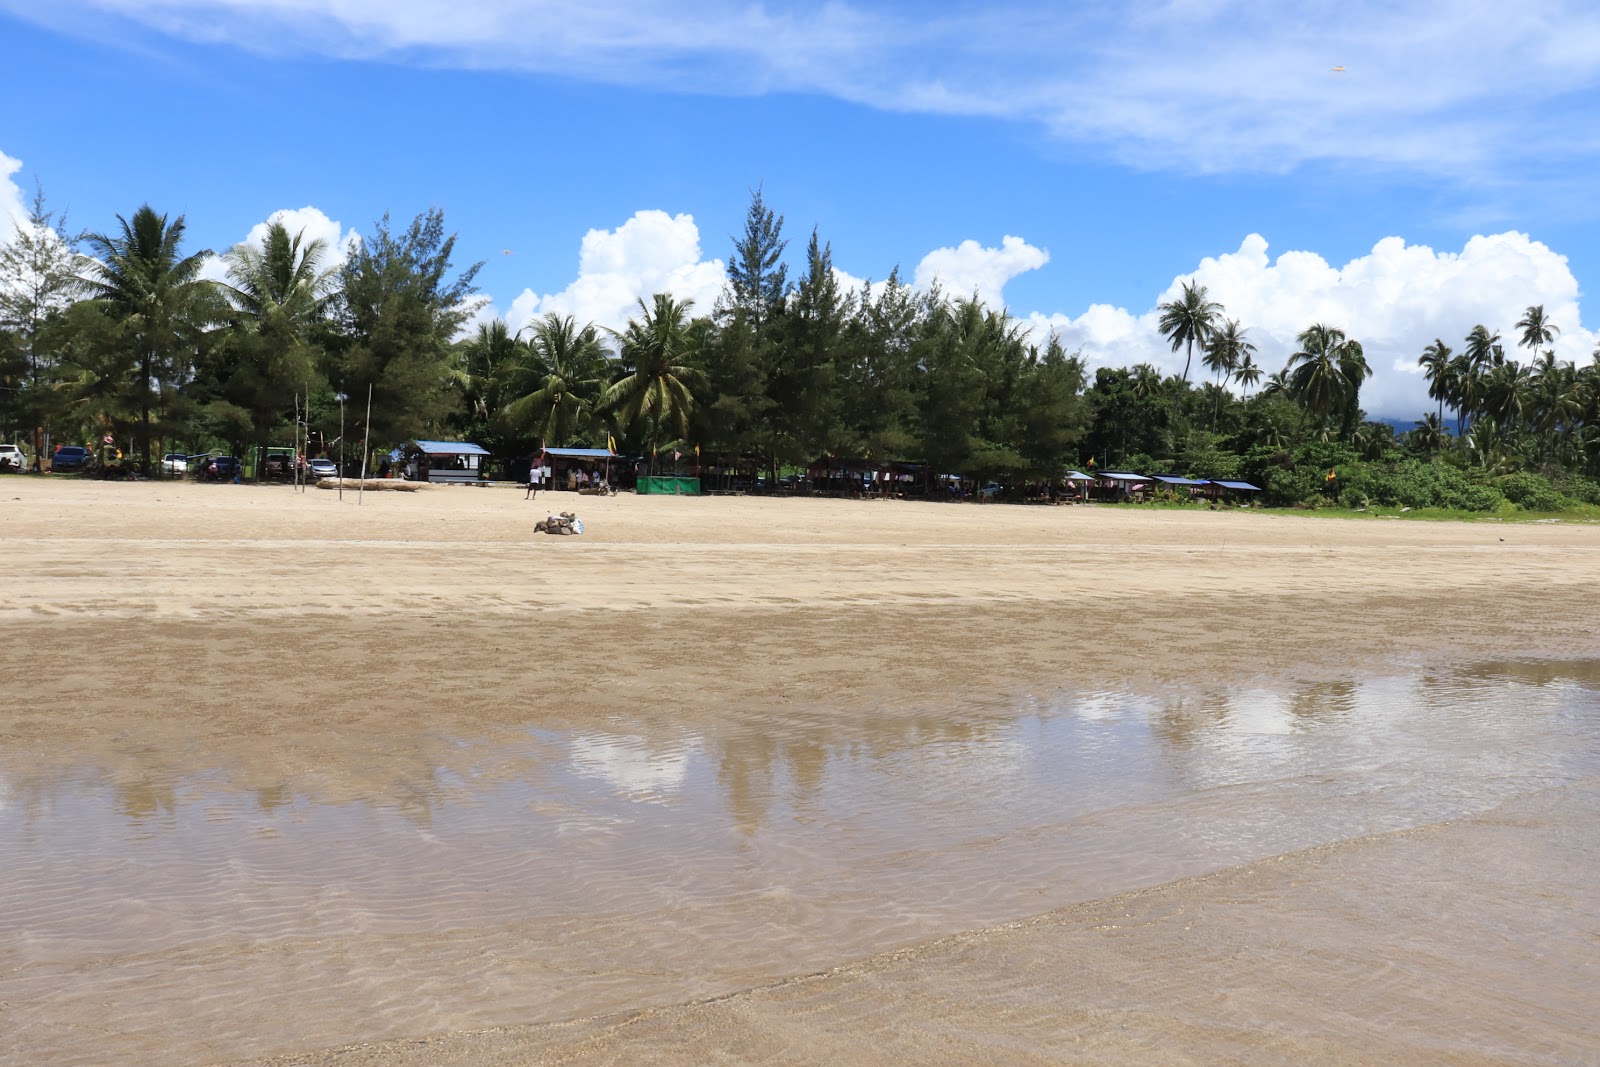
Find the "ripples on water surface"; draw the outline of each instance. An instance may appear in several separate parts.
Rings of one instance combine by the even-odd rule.
[[[1516,796],[1593,777],[1600,766],[1600,663],[1511,664],[1275,690],[1194,689],[1158,698],[1094,694],[1029,705],[851,717],[815,712],[707,715],[688,723],[633,717],[459,738],[416,731],[349,754],[325,737],[260,739],[283,750],[202,767],[132,738],[80,753],[0,752],[0,983],[1,1061],[198,1063],[441,1031],[550,1020],[706,996],[848,961],[884,949],[1307,847],[1472,814]],[[281,771],[263,786],[254,757]]]

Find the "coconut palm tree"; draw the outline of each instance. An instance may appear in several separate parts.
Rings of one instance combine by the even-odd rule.
[[[260,247],[248,242],[234,246],[223,256],[231,284],[219,283],[221,290],[237,312],[251,322],[258,332],[282,332],[299,338],[327,312],[337,282],[337,269],[323,266],[328,246],[320,239],[305,240],[304,230],[291,237],[280,220],[270,222]]]
[[[1248,398],[1248,390],[1252,388],[1261,380],[1263,373],[1261,366],[1254,363],[1250,353],[1246,352],[1241,358],[1238,366],[1234,372],[1234,378],[1247,390],[1246,394]]]
[[[1561,330],[1547,319],[1543,304],[1528,306],[1523,317],[1516,323],[1514,328],[1520,331],[1519,347],[1524,347],[1536,354],[1539,349],[1550,346]]]
[[[1533,370],[1529,387],[1529,401],[1531,420],[1539,436],[1541,457],[1547,463],[1555,457],[1557,436],[1568,437],[1575,423],[1583,419],[1584,395],[1578,373],[1571,364],[1556,361],[1553,351],[1547,349]]]
[[[247,414],[234,424],[252,446],[264,450],[281,424],[292,392],[315,376],[317,354],[309,339],[314,325],[326,317],[336,284],[336,271],[322,267],[327,246],[321,240],[305,240],[303,231],[291,236],[279,220],[270,221],[261,242],[237,244],[223,256],[228,281],[215,284],[228,305],[230,329],[196,373],[214,400],[224,402]],[[265,464],[257,464],[256,478],[265,476]]]
[[[1161,391],[1162,381],[1159,371],[1152,365],[1148,363],[1139,363],[1131,369],[1131,388],[1134,396],[1144,399],[1155,396]]]
[[[534,324],[528,347],[536,360],[530,388],[505,406],[506,419],[521,432],[532,433],[548,445],[560,447],[575,443],[590,427],[607,384],[609,373],[608,358],[594,326],[578,327],[572,317],[549,313]]]
[[[1365,358],[1363,346],[1355,339],[1345,339],[1338,345],[1337,358],[1339,373],[1344,380],[1343,401],[1343,418],[1341,428],[1341,436],[1348,438],[1353,435],[1360,412],[1359,397],[1362,384],[1374,374]]]
[[[630,320],[623,332],[612,332],[619,344],[623,376],[604,391],[597,406],[600,412],[614,412],[620,423],[648,436],[654,454],[664,431],[682,438],[688,437],[690,418],[695,405],[694,391],[705,383],[704,373],[694,363],[705,334],[688,318],[692,300],[677,301],[669,294],[657,293],[651,307],[637,301],[643,317]]]
[[[1484,378],[1482,402],[1483,413],[1498,423],[1501,429],[1509,433],[1521,422],[1527,409],[1531,375],[1527,368],[1513,362],[1507,362],[1491,368]]]
[[[1441,417],[1429,412],[1411,432],[1412,444],[1419,450],[1436,453],[1442,448],[1445,440],[1445,433]]]
[[[470,340],[458,343],[461,364],[453,369],[454,378],[471,419],[483,423],[491,423],[501,416],[507,397],[515,387],[518,377],[540,380],[536,359],[526,346],[510,332],[505,320],[496,318],[486,323],[480,323],[475,334]]]
[[[203,330],[222,313],[213,286],[199,275],[208,250],[181,257],[180,250],[186,226],[183,216],[171,220],[145,204],[128,220],[118,214],[119,231],[110,234],[90,233],[83,238],[96,257],[85,280],[91,295],[120,326],[120,343],[129,352],[136,367],[129,405],[140,413],[135,442],[145,468],[149,469],[153,409],[186,374]]]
[[[1209,300],[1206,286],[1191,281],[1184,283],[1178,299],[1160,304],[1157,309],[1160,314],[1158,329],[1175,353],[1181,346],[1186,352],[1186,361],[1182,377],[1183,389],[1174,391],[1172,422],[1176,428],[1181,397],[1187,390],[1193,350],[1196,344],[1205,345],[1213,333],[1217,319],[1223,310],[1221,305]]]
[[[1307,415],[1326,419],[1342,409],[1348,384],[1340,364],[1341,350],[1347,339],[1342,330],[1319,323],[1309,327],[1298,335],[1299,350],[1292,354],[1285,369],[1289,393],[1302,407]]]
[[[1218,390],[1215,396],[1212,429],[1214,433],[1220,414],[1222,374],[1226,371],[1230,379],[1239,368],[1243,360],[1256,351],[1256,347],[1244,337],[1248,331],[1240,326],[1237,320],[1225,319],[1211,334],[1202,355],[1203,363],[1216,374]]]
[[[1428,396],[1438,402],[1438,418],[1441,424],[1444,406],[1452,391],[1452,349],[1440,339],[1436,339],[1425,348],[1419,362],[1429,383]]]

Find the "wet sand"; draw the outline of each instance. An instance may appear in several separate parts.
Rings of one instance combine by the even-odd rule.
[[[0,925],[0,1009],[20,1038],[0,1061],[212,1063],[473,1030],[341,1055],[339,1062],[778,1061],[1212,1062],[1232,1058],[1356,1063],[1391,1054],[1435,1062],[1572,1062],[1594,1031],[1565,1008],[1573,974],[1521,968],[1518,946],[1554,931],[1592,948],[1594,925],[1593,830],[1561,813],[1593,809],[1589,762],[1553,769],[1534,756],[1563,744],[1593,757],[1593,733],[1473,735],[1523,754],[1497,778],[1376,774],[1348,752],[1309,794],[1262,803],[1259,782],[1216,801],[1192,767],[1143,824],[1120,811],[1088,861],[1057,810],[1015,810],[1006,799],[878,825],[863,804],[931,810],[905,782],[977,789],[987,756],[1015,741],[1017,715],[1074,693],[1159,694],[1152,746],[1218,758],[1181,738],[1248,715],[1180,699],[1185,692],[1305,692],[1308,708],[1338,703],[1331,686],[1385,671],[1502,658],[1600,656],[1590,602],[1600,570],[1600,527],[1343,521],[1270,515],[819,501],[553,498],[588,523],[583,538],[534,537],[531,522],[554,508],[496,488],[353,497],[275,488],[74,483],[0,479],[0,531],[12,559],[0,608],[0,673],[15,698],[0,708],[5,844],[27,905]],[[1400,903],[1422,886],[1482,936],[1394,956],[1417,914]],[[1170,920],[1139,925],[1142,957],[1086,920],[1124,906],[1229,917],[1195,941]],[[1536,982],[1537,1011],[1484,1013],[1474,981]],[[1447,989],[1435,1009],[1406,1012],[1354,979],[1375,971],[1391,987]],[[1458,848],[1514,857],[1493,892],[1467,879]],[[1485,811],[1531,803],[1567,789],[1508,840]],[[651,834],[686,854],[672,885],[652,884]],[[1328,916],[1317,944],[1294,948],[1307,914]],[[30,836],[46,823],[83,829],[49,846]],[[927,883],[951,887],[895,908],[895,893]],[[520,838],[532,817],[571,842]],[[1509,953],[1500,973],[1478,967],[1491,942]],[[1043,849],[1007,833],[1008,820],[1046,836]],[[590,764],[609,776],[596,791],[575,783]],[[660,825],[636,814],[643,803],[666,805]],[[937,940],[1047,912],[1045,919]],[[653,928],[650,959],[628,953]],[[694,806],[714,795],[724,824]],[[1361,734],[1321,733],[1359,751]]]

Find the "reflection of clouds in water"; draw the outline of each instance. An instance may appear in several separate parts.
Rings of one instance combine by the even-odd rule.
[[[570,743],[570,753],[573,769],[581,775],[600,778],[628,793],[641,794],[662,794],[678,792],[685,780],[694,743],[656,750],[645,738],[591,734],[573,737]]]
[[[1356,720],[1374,724],[1388,723],[1398,717],[1414,715],[1417,709],[1418,679],[1408,676],[1370,678],[1355,683],[1349,696],[1349,709]]]
[[[1247,689],[1234,694],[1228,701],[1230,714],[1217,726],[1226,733],[1253,735],[1286,735],[1295,732],[1298,724],[1291,713],[1289,700],[1283,692],[1263,689]]]
[[[1110,692],[1091,692],[1072,697],[1056,708],[1088,721],[1100,721],[1116,719],[1131,715],[1147,717],[1157,706],[1155,701],[1145,698]]]

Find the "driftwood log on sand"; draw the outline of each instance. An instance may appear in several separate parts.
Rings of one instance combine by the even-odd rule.
[[[429,487],[429,483],[408,481],[399,479],[368,479],[364,480],[357,478],[323,478],[316,483],[318,489],[347,490],[358,490],[364,488],[368,491],[403,491],[408,492],[417,491]]]

